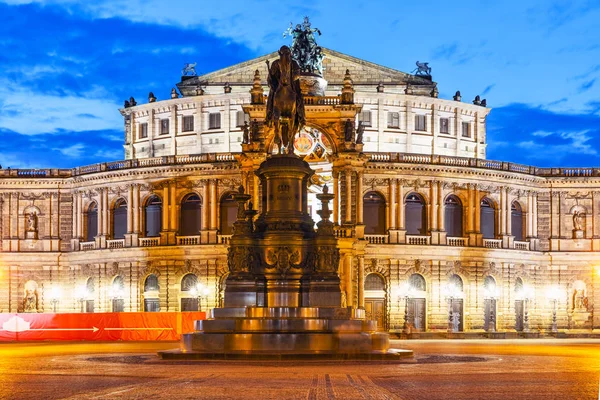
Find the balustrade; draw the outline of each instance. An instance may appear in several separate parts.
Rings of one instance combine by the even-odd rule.
[[[142,247],[149,247],[160,246],[160,237],[149,237],[147,238],[139,238],[139,246]]]
[[[108,250],[109,249],[115,249],[124,248],[125,246],[125,239],[111,239],[113,240],[108,240],[106,241]]]
[[[387,244],[389,240],[388,239],[388,235],[387,235],[368,234],[370,235],[364,235],[365,240],[366,240],[371,244]]]
[[[430,242],[430,236],[416,235],[406,235],[406,243],[410,245],[428,245]]]
[[[466,246],[466,238],[462,237],[447,237],[447,245],[450,246],[455,246],[462,247]]]
[[[89,241],[91,242],[81,242],[79,243],[80,251],[94,250],[95,248],[95,242],[93,241]]]
[[[500,239],[483,239],[483,246],[487,248],[500,249],[502,246],[502,240]]]
[[[199,245],[201,242],[201,238],[198,234],[197,236],[179,236],[177,237],[177,241],[178,245]]]
[[[530,243],[525,241],[514,241],[514,248],[518,250],[524,250],[528,251],[530,246],[529,247]]]

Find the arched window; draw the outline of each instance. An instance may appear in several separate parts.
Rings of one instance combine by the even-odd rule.
[[[514,235],[514,240],[519,241],[524,241],[523,230],[523,216],[522,209],[519,203],[515,201],[511,206],[511,231],[513,237]]]
[[[197,279],[197,275],[189,273],[191,274],[186,274],[183,278],[181,282],[181,291],[186,292],[192,291],[196,289],[198,280]]]
[[[179,231],[181,236],[194,236],[199,234],[201,226],[201,220],[202,202],[200,198],[197,194],[193,193],[185,196],[182,202],[181,206],[180,229]]]
[[[220,207],[220,233],[223,235],[229,235],[233,234],[233,224],[237,218],[237,205],[234,199],[234,193],[228,193],[221,198]]]
[[[196,275],[191,273],[184,276],[181,282],[181,311],[198,311],[199,304],[196,289],[197,291],[197,286],[198,280]]]
[[[405,226],[407,235],[427,235],[427,226],[426,215],[425,202],[422,196],[416,193],[411,193],[406,197],[405,206],[405,217],[406,221]]]
[[[386,234],[386,202],[382,195],[376,192],[372,191],[365,194],[363,198],[363,214],[365,229],[365,234]]]
[[[364,287],[365,290],[385,290],[385,282],[383,278],[379,275],[374,273],[372,273],[366,276]]]
[[[160,232],[162,229],[162,201],[158,196],[154,195],[149,198],[146,204],[144,212],[145,222],[145,237],[155,237],[160,236]]]
[[[93,201],[88,208],[86,215],[86,241],[91,242],[89,241],[94,241],[98,233],[98,209],[97,204]]]
[[[451,195],[446,198],[444,206],[445,216],[444,214],[445,222],[445,228],[447,232],[448,237],[463,237],[463,209],[462,204],[460,200],[457,196]]]
[[[151,274],[145,279],[144,286],[144,312],[156,312],[160,311],[160,302],[158,297],[159,285],[157,275]]]
[[[145,279],[144,288],[144,292],[157,291],[159,290],[159,287],[157,275],[151,274]]]
[[[524,283],[521,277],[519,277],[516,279],[515,286],[515,293],[517,293],[517,295],[522,294],[524,289]]]
[[[463,282],[462,278],[458,275],[454,274],[449,277],[448,281],[449,285],[453,286],[458,292],[462,292],[463,290]]]
[[[409,281],[409,286],[412,290],[419,291],[426,291],[426,282],[423,276],[419,274],[415,273],[409,277],[408,283]]]
[[[487,198],[483,198],[480,204],[480,221],[482,237],[485,239],[493,239],[496,237],[495,214],[495,210],[491,201]]]
[[[113,281],[110,296],[112,299],[112,312],[124,312],[124,291],[125,287],[123,278],[120,276],[116,276]]]
[[[496,281],[494,277],[488,275],[488,276],[485,277],[484,282],[484,290],[486,290],[491,293],[495,292],[496,286]]]
[[[125,200],[121,198],[117,200],[114,207],[113,216],[113,235],[114,239],[123,239],[125,234],[127,231],[127,204]]]

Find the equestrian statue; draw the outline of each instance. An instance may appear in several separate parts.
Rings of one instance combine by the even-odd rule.
[[[297,62],[292,59],[290,48],[286,46],[282,46],[278,52],[280,57],[271,64],[267,59],[269,93],[267,101],[266,124],[270,127],[274,127],[274,141],[277,146],[278,154],[293,154],[294,149],[293,142],[296,133],[304,127],[305,122],[304,103],[298,79],[300,72],[300,68]]]

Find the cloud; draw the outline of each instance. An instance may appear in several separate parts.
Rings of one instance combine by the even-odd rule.
[[[585,82],[579,86],[579,93],[584,92],[588,90],[593,86],[596,81],[596,79],[592,79],[586,82]]]
[[[54,150],[58,151],[63,155],[72,158],[80,158],[82,155],[85,148],[85,147],[86,146],[81,143],[76,143],[76,144],[63,148],[55,148],[51,149]]]
[[[591,112],[579,113],[565,113],[555,112],[538,107],[522,104],[512,104],[507,106],[495,108],[488,117],[487,128],[488,157],[492,159],[507,160],[525,164],[543,167],[571,167],[575,166],[584,167],[600,165],[600,155],[597,149],[600,147],[600,116]],[[498,143],[506,144],[512,142],[512,146],[507,147]],[[515,152],[515,148],[523,150]]]

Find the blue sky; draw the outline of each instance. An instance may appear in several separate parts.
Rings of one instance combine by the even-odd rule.
[[[71,0],[0,0],[0,164],[5,167],[72,167],[123,158],[123,120],[117,110],[130,95],[145,103],[149,90],[160,99],[168,98],[185,62],[198,62],[197,71],[205,73],[270,52],[287,42],[281,35],[291,21],[299,23],[306,14],[323,33],[318,44],[347,54],[410,73],[416,60],[429,61],[441,97],[449,98],[459,89],[465,102],[480,94],[493,109],[488,119],[488,158],[541,166],[600,166],[600,23],[600,1],[428,1],[267,1],[254,2],[230,0],[226,2],[137,0],[80,2]]]

